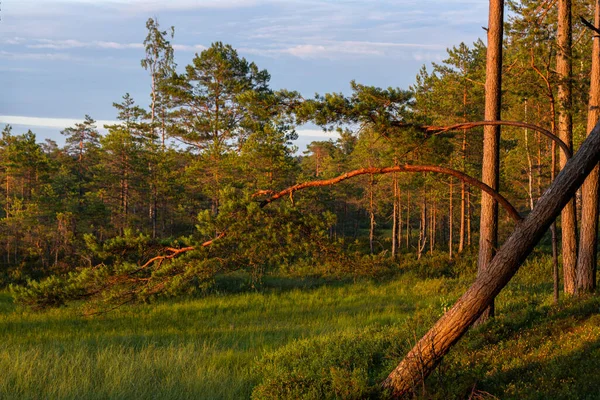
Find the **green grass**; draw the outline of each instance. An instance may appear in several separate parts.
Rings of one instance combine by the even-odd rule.
[[[188,399],[248,399],[256,389],[255,397],[282,397],[279,386],[288,384],[289,393],[311,393],[291,386],[299,375],[312,379],[325,371],[325,376],[317,382],[324,391],[319,396],[345,398],[371,396],[376,383],[443,311],[468,285],[469,277],[424,279],[408,273],[382,283],[367,281],[329,285],[297,285],[280,281],[278,286],[286,289],[211,295],[203,298],[124,307],[110,313],[93,317],[82,317],[77,306],[38,313],[15,309],[8,294],[0,292],[0,399]],[[491,393],[501,398],[597,398],[600,388],[596,365],[600,357],[600,302],[597,297],[563,303],[558,308],[552,305],[548,262],[531,262],[500,296],[497,303],[498,319],[470,333],[447,357],[439,370],[427,383],[424,397],[443,398],[467,398],[473,389]],[[282,379],[267,387],[269,378],[278,377]]]

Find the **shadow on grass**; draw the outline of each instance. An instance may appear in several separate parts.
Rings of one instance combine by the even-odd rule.
[[[432,393],[445,393],[433,398],[456,399],[468,398],[474,388],[487,392],[504,399],[600,399],[600,384],[597,367],[600,356],[600,333],[597,328],[600,311],[600,298],[595,296],[564,300],[559,306],[536,306],[532,304],[519,310],[502,314],[491,322],[471,331],[452,353],[428,383]]]
[[[600,395],[600,381],[598,377],[598,361],[600,357],[600,339],[588,342],[583,341],[577,349],[567,354],[548,358],[547,360],[530,362],[520,366],[496,373],[481,380],[481,387],[493,390],[501,399],[598,399]]]

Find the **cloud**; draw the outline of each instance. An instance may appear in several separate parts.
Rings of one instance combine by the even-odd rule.
[[[75,124],[83,122],[83,119],[55,118],[34,117],[24,116],[4,116],[0,115],[0,123],[15,125],[21,125],[31,127],[57,128],[62,129],[75,125]],[[96,120],[96,127],[102,128],[105,125],[118,124],[118,121],[110,120]]]
[[[14,38],[3,40],[3,43],[14,45],[23,45],[27,48],[32,49],[44,49],[59,50],[80,49],[84,48],[93,49],[123,50],[136,49],[144,49],[143,43],[123,43],[111,41],[83,41],[72,39],[68,39],[60,40],[36,38],[32,39]],[[174,44],[173,49],[180,51],[201,51],[206,49],[206,46],[199,44],[192,45],[180,44]]]
[[[27,48],[36,49],[55,49],[60,50],[66,49],[85,48],[108,49],[139,49],[144,47],[142,43],[121,43],[106,41],[98,41],[84,42],[72,39],[63,40],[41,39],[32,39],[29,44],[26,45]]]
[[[0,51],[0,58],[16,60],[35,60],[58,61],[73,61],[77,59],[69,54],[63,53],[19,53],[3,51]]]
[[[336,59],[344,56],[348,57],[397,56],[419,60],[428,59],[437,59],[439,55],[445,51],[445,46],[439,45],[412,43],[376,42],[374,41],[324,41],[314,44],[304,44],[284,45],[281,47],[272,46],[264,48],[240,48],[240,51],[246,53],[270,56],[274,56],[285,54],[304,59],[319,58]]]
[[[297,129],[296,131],[298,134],[300,138],[306,137],[327,138],[335,139],[339,138],[339,134],[336,132],[327,132],[322,130],[316,129]]]
[[[207,49],[207,47],[203,45],[198,44],[196,45],[187,45],[175,44],[171,46],[173,47],[173,49],[177,51],[202,51]]]
[[[1,40],[0,42],[4,44],[11,45],[18,45],[23,43],[27,41],[27,39],[20,37],[14,37],[12,38],[6,38]]]

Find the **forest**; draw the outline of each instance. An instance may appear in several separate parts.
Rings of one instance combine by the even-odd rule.
[[[216,41],[185,66],[175,64],[176,27],[167,28],[148,18],[140,70],[148,77],[149,101],[125,94],[113,104],[118,123],[100,127],[92,116],[62,131],[64,146],[5,126],[0,141],[0,319],[6,348],[0,347],[0,367],[8,373],[0,381],[0,398],[404,398],[596,398],[600,389],[592,367],[600,355],[599,300],[596,291],[600,127],[600,1],[542,0],[491,0],[485,39],[448,48],[445,60],[422,67],[410,88],[374,87],[351,81],[347,93],[321,93],[309,98],[292,89],[272,89],[270,74],[227,44]],[[336,134],[336,139],[311,142],[304,150],[295,145],[297,130],[308,124]],[[61,369],[69,363],[86,372],[69,379]]]

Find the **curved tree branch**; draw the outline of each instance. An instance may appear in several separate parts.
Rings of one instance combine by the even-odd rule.
[[[473,186],[475,186],[486,192],[502,205],[513,219],[517,222],[523,219],[511,203],[502,195],[484,183],[462,172],[448,168],[438,166],[426,165],[404,165],[402,166],[384,167],[380,168],[374,167],[368,168],[364,168],[348,172],[334,178],[326,180],[309,181],[295,185],[274,194],[260,203],[261,208],[274,201],[280,198],[291,194],[296,191],[313,187],[317,187],[330,186],[354,177],[367,174],[384,174],[396,172],[408,172],[412,173],[419,172],[430,172],[443,174],[453,176]],[[269,193],[267,191],[260,191],[259,194]]]
[[[434,126],[426,126],[426,131],[433,132],[437,134],[453,130],[464,129],[471,129],[479,126],[494,125],[499,125],[519,127],[530,129],[539,132],[555,142],[562,150],[565,154],[567,159],[571,157],[572,153],[568,145],[558,137],[548,130],[533,124],[516,121],[506,121],[499,120],[495,121],[479,121],[462,123],[444,127]]]
[[[259,203],[260,209],[285,196],[292,196],[294,192],[308,188],[330,186],[354,177],[367,174],[384,174],[396,172],[406,172],[410,173],[425,172],[439,173],[452,176],[471,185],[479,188],[487,193],[495,199],[499,204],[503,206],[508,213],[515,222],[519,222],[523,219],[519,213],[507,199],[489,186],[478,180],[460,171],[444,167],[428,165],[405,165],[401,166],[397,166],[377,168],[378,167],[364,168],[351,171],[331,179],[323,180],[309,181],[292,186],[279,192],[267,190],[259,190],[252,196],[255,197],[265,195],[271,196]],[[154,257],[149,260],[139,268],[128,274],[132,275],[148,267],[156,262],[161,263],[165,260],[171,259],[176,257],[183,253],[194,250],[198,247],[190,246],[181,249],[167,248],[165,250],[168,254]],[[200,247],[206,247],[225,236],[227,232],[223,231],[218,236],[213,239],[203,243]]]

